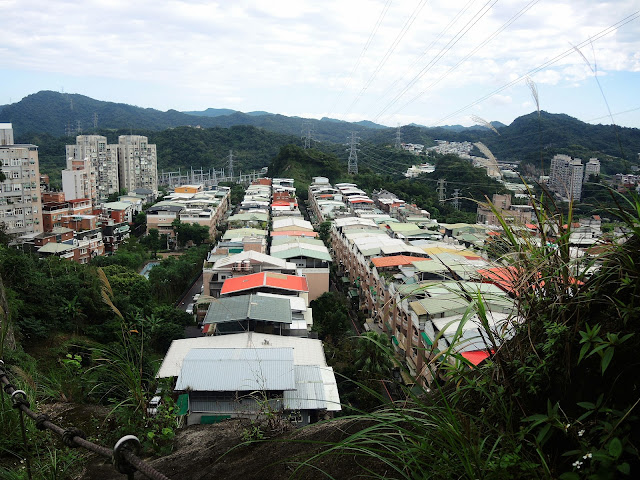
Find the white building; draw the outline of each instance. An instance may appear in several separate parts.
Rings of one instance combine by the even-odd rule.
[[[119,187],[129,192],[139,188],[145,188],[157,192],[158,188],[157,167],[157,156],[155,144],[148,144],[148,139],[146,136],[134,135],[123,135],[118,137],[118,146]]]
[[[119,191],[117,145],[107,145],[107,137],[96,135],[78,135],[76,139],[76,145],[66,145],[67,170],[77,170],[81,163],[90,170],[86,175],[91,183],[90,196],[80,196],[72,198],[91,198],[94,204],[105,201],[108,196]],[[63,190],[65,190],[65,198],[70,199],[64,186],[65,171],[63,171]],[[77,174],[66,173],[69,182]],[[69,191],[73,195],[77,192]]]
[[[560,154],[552,157],[548,185],[550,190],[560,195],[563,199],[580,201],[581,196],[582,186],[584,174],[584,166],[581,159],[577,158],[573,159],[569,156]]]
[[[41,196],[39,178],[38,146],[28,144],[13,144],[13,131],[11,123],[0,123],[0,161],[2,172],[6,178],[0,185],[0,223],[4,224],[7,234],[16,236],[41,233],[43,229],[42,223]]]
[[[584,175],[584,182],[588,181],[590,176],[592,175],[596,176],[600,174],[600,161],[596,158],[592,158],[585,164]]]

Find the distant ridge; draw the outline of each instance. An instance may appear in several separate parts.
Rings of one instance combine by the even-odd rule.
[[[358,124],[346,122],[327,122],[314,119],[304,119],[300,117],[292,117],[260,111],[244,113],[229,109],[209,108],[203,111],[181,112],[174,110],[163,111],[119,103],[101,101],[79,94],[70,94],[51,91],[42,91],[27,96],[18,102],[0,107],[0,122],[13,122],[15,135],[45,133],[55,136],[64,136],[70,129],[75,136],[78,126],[83,133],[90,133],[94,127],[94,122],[97,114],[97,126],[101,129],[130,129],[134,131],[162,130],[179,126],[228,127],[239,125],[249,125],[288,135],[300,136],[303,120],[310,123],[315,141],[343,142],[349,132],[355,129],[362,131],[373,128],[385,128],[366,121]]]

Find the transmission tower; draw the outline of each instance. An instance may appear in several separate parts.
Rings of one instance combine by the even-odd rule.
[[[233,181],[234,172],[233,167],[233,157],[232,150],[229,151],[228,164],[228,172],[227,172],[231,182],[232,181]]]
[[[459,189],[454,189],[453,196],[453,206],[455,210],[459,210],[460,209],[459,200]]]
[[[359,145],[357,134],[357,132],[352,132],[349,145],[350,145],[348,163],[348,174],[358,174],[358,165],[357,152],[360,150],[356,147]]]
[[[94,129],[97,129],[98,123],[98,116],[97,112],[94,112],[93,117],[93,125]]]
[[[81,122],[82,121],[78,120],[76,122],[76,134],[80,135],[82,132],[82,127]]]
[[[312,129],[311,122],[305,121],[304,121],[302,125],[302,133],[301,138],[303,139],[304,149],[308,149],[311,148],[311,143],[313,139],[312,134]]]
[[[445,179],[439,179],[437,183],[438,183],[437,192],[438,190],[438,196],[440,204],[444,204],[445,200],[446,187],[446,183]]]
[[[399,124],[397,127],[395,139],[395,149],[399,150],[402,148],[401,137],[401,128]]]

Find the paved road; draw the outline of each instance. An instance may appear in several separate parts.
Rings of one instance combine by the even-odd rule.
[[[200,276],[193,285],[190,289],[180,301],[178,307],[184,311],[186,311],[187,306],[191,303],[193,303],[193,296],[196,294],[201,292],[202,282],[203,284],[203,279],[202,274]]]

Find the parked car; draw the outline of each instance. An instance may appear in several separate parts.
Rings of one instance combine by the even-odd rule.
[[[193,299],[194,303],[197,302],[201,295],[202,294],[198,293],[194,295]]]
[[[187,314],[193,315],[194,311],[194,305],[193,303],[189,303],[187,306],[186,310],[185,310]]]
[[[149,402],[147,409],[147,413],[148,415],[153,416],[157,414],[157,411],[159,406],[161,402],[161,396],[154,396]]]

